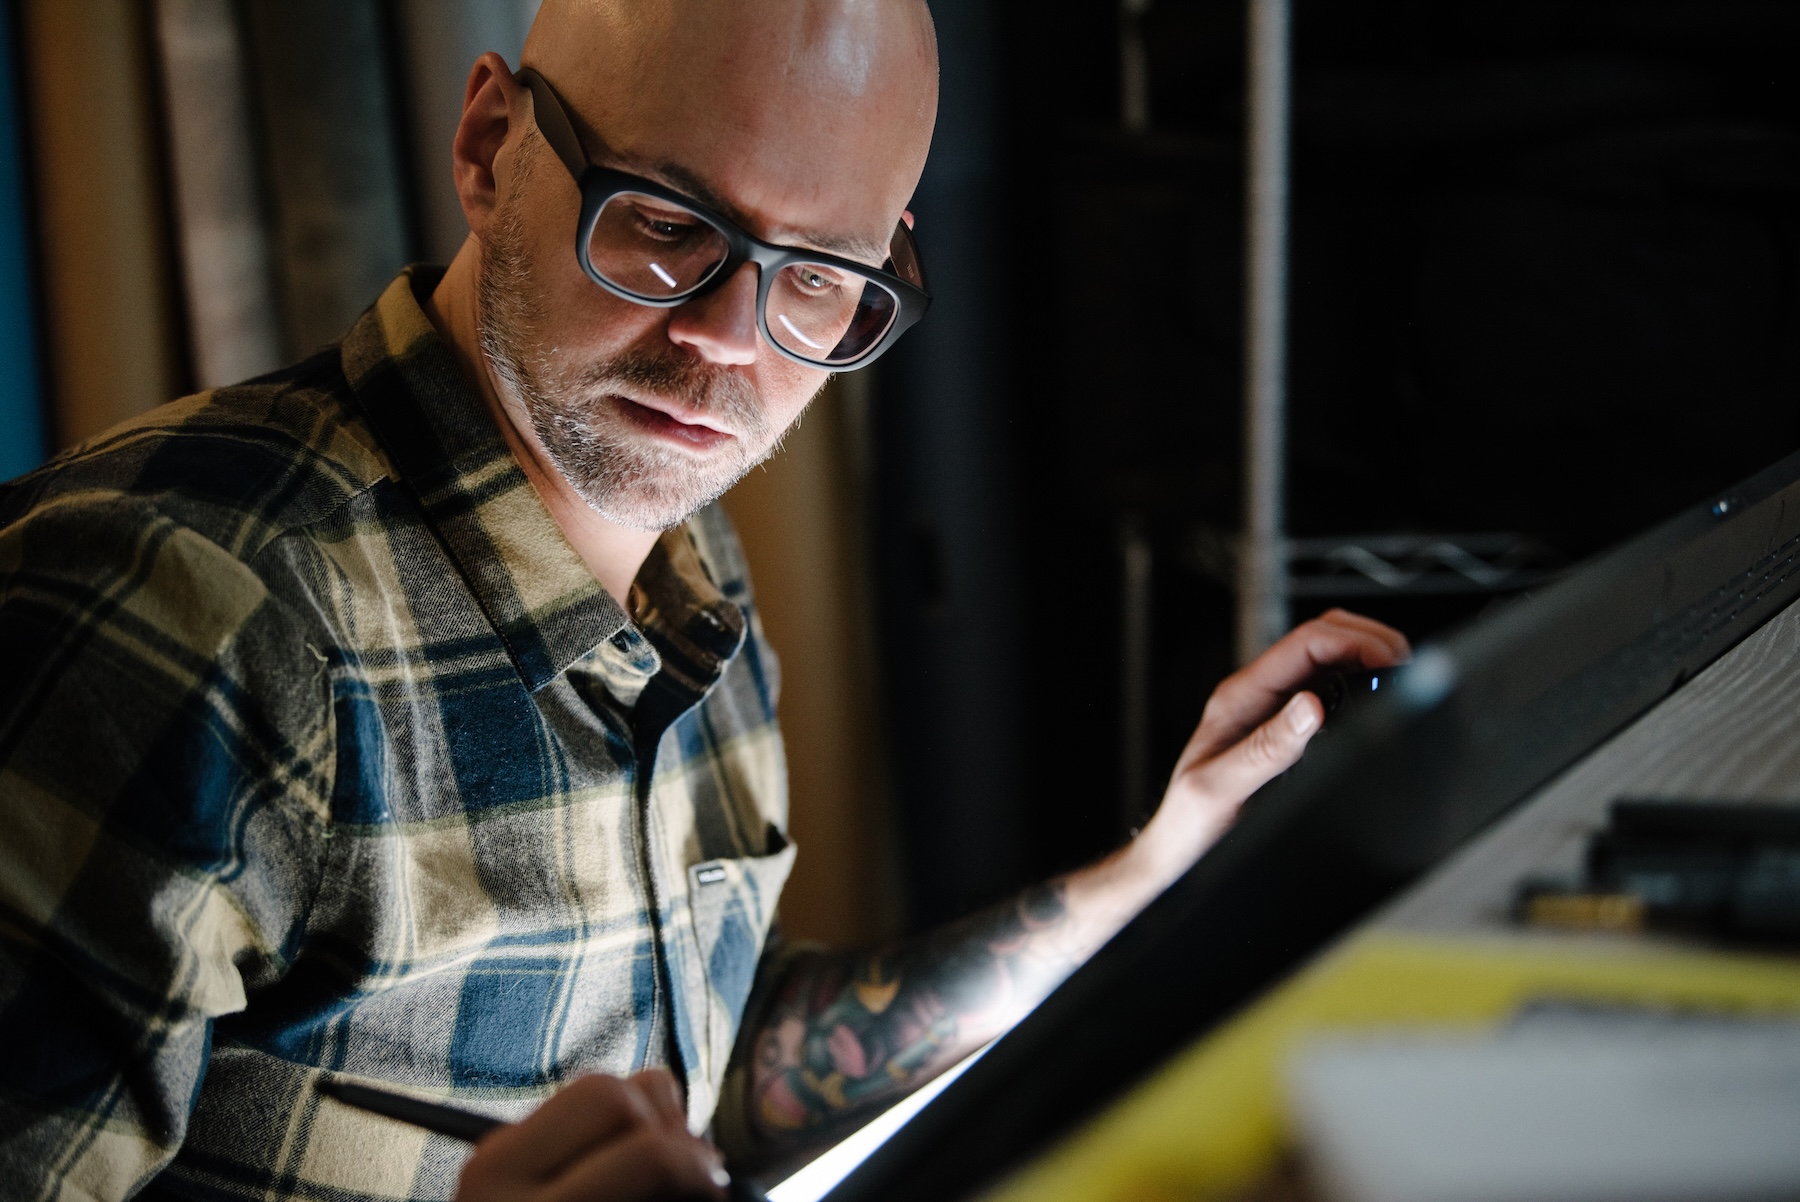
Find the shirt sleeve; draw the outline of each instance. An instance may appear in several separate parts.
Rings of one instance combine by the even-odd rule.
[[[234,554],[134,499],[56,497],[0,529],[0,1198],[127,1198],[178,1151],[206,1065],[215,1018],[244,1008],[246,992],[281,975],[317,883],[333,766],[330,685],[325,658],[308,645],[294,616]]]

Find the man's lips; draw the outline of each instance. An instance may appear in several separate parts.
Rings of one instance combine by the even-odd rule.
[[[687,420],[657,405],[614,393],[611,398],[625,417],[634,424],[648,432],[667,438],[697,450],[709,450],[731,439],[731,434],[698,420]]]

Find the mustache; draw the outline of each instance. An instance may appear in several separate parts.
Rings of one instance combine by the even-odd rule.
[[[759,439],[766,431],[766,421],[755,385],[738,373],[688,357],[659,356],[639,351],[626,353],[582,369],[570,383],[590,406],[612,393],[646,393],[677,400],[706,416],[720,419],[734,431]]]

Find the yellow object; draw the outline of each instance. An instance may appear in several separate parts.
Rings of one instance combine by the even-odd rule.
[[[1646,908],[1641,898],[1629,894],[1546,893],[1533,896],[1525,902],[1524,919],[1531,926],[1559,928],[1569,930],[1640,931],[1645,927]]]
[[[1179,1055],[1147,1082],[987,1195],[985,1202],[1162,1202],[1229,1198],[1252,1186],[1274,1167],[1287,1141],[1279,1076],[1293,1048],[1316,1034],[1397,1027],[1481,1028],[1504,1019],[1524,1003],[1545,997],[1752,1012],[1800,1012],[1800,960],[1727,954],[1635,942],[1507,937],[1452,940],[1372,931],[1353,938],[1288,980],[1244,1013]]]

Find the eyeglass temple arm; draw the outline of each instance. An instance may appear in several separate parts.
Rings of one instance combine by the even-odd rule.
[[[579,139],[569,121],[566,112],[548,82],[532,68],[522,68],[516,75],[516,79],[525,86],[532,95],[535,121],[545,139],[575,179],[580,180],[590,163]]]

